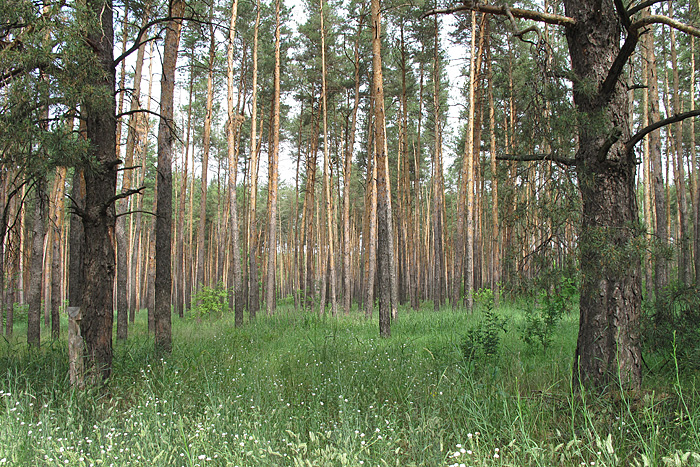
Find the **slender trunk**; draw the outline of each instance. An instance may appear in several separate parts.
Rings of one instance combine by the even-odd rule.
[[[129,311],[128,284],[129,267],[128,262],[129,242],[127,228],[128,216],[124,215],[128,209],[129,203],[129,198],[118,199],[116,208],[119,215],[116,220],[117,266],[116,274],[117,278],[116,286],[117,296],[117,339],[126,340],[128,333],[128,315]],[[129,118],[125,158],[125,166],[127,170],[123,171],[122,186],[122,191],[129,191],[132,186],[132,167],[134,163],[134,153],[138,138],[137,122],[144,117],[136,113],[132,113]],[[135,66],[133,90],[130,106],[130,111],[135,112],[142,107],[140,96],[143,64],[145,52],[145,43],[138,48]],[[147,23],[149,15],[145,13],[142,24]]]
[[[466,262],[466,271],[464,271],[465,295],[467,309],[471,311],[473,307],[474,267],[474,230],[473,226],[474,212],[474,139],[475,131],[474,116],[476,77],[476,62],[475,58],[476,50],[477,31],[476,12],[472,11],[471,18],[471,33],[469,87],[468,127],[462,164],[459,199],[457,205],[457,215],[455,220],[457,224],[457,234],[455,239],[454,258],[454,265],[455,269],[452,299],[452,308],[456,309],[461,299],[461,289],[463,269]],[[466,230],[464,225],[466,220]]]
[[[329,282],[330,290],[331,312],[334,317],[337,313],[336,286],[336,275],[335,262],[334,239],[333,231],[334,225],[332,213],[333,211],[333,206],[331,194],[330,163],[328,128],[327,119],[326,62],[325,28],[324,23],[323,0],[320,0],[321,36],[322,74],[322,108],[324,139],[324,179],[323,183],[324,193],[324,200],[326,219],[326,236],[323,247],[327,252],[330,280],[323,283]],[[321,296],[321,300],[322,308],[325,308],[325,297]],[[322,271],[324,279],[326,269],[324,264]]]
[[[391,193],[388,169],[387,144],[385,130],[384,94],[383,85],[381,49],[381,23],[380,0],[372,0],[371,5],[373,38],[372,43],[373,58],[372,67],[372,88],[374,115],[373,131],[374,135],[374,150],[376,155],[378,230],[378,256],[379,296],[379,325],[381,337],[390,337],[390,332],[392,309],[392,279],[393,241],[391,203]]]
[[[268,216],[269,220],[268,233],[269,245],[266,292],[266,305],[267,313],[271,314],[276,309],[275,296],[276,257],[277,247],[277,202],[278,180],[279,141],[280,123],[280,0],[276,0],[275,53],[274,85],[272,130],[272,142],[269,154],[268,190],[269,206]]]
[[[213,24],[211,21],[213,14],[214,5],[212,4],[210,12],[209,32],[210,36],[207,89],[206,115],[204,124],[203,139],[202,170],[201,169],[200,212],[199,225],[197,233],[197,255],[196,278],[196,287],[198,290],[205,285],[205,266],[206,252],[205,248],[206,238],[206,209],[208,178],[208,172],[211,132],[213,113],[213,91],[214,69],[216,43]]]
[[[343,304],[345,313],[349,313],[351,306],[351,248],[352,248],[350,236],[350,193],[352,165],[352,159],[354,151],[355,137],[357,125],[357,114],[359,106],[360,96],[360,53],[359,48],[361,31],[364,23],[364,17],[360,17],[358,24],[357,33],[355,41],[354,62],[354,76],[355,80],[354,97],[351,125],[345,154],[343,180],[344,178],[343,201],[343,232],[344,230],[343,245]]]
[[[441,148],[440,107],[440,66],[438,28],[437,18],[435,18],[434,50],[433,65],[433,94],[434,128],[433,178],[433,200],[432,213],[434,253],[433,272],[433,290],[434,310],[437,311],[444,303],[444,292],[445,285],[443,281],[444,257],[442,214],[442,194],[443,190],[442,173]]]
[[[675,140],[674,182],[676,186],[676,192],[678,204],[678,211],[679,223],[678,227],[679,249],[679,260],[678,269],[679,280],[682,284],[689,285],[691,281],[691,247],[689,233],[686,192],[685,169],[683,161],[683,129],[682,122],[678,122],[673,125]],[[683,112],[680,100],[680,88],[675,31],[672,27],[670,32],[673,90],[671,106],[674,115]],[[669,1],[669,16],[673,17],[673,2]]]
[[[489,109],[490,151],[491,185],[492,209],[491,261],[492,272],[491,276],[492,288],[494,300],[494,307],[498,307],[500,299],[500,240],[498,185],[498,178],[496,160],[496,138],[495,107],[493,94],[492,71],[491,65],[492,61],[490,42],[486,48],[488,55],[486,63],[487,65],[487,74]],[[487,39],[490,38],[488,28],[484,34]],[[490,22],[485,23],[489,28]]]
[[[228,286],[233,292],[231,299],[234,311],[234,319],[236,328],[242,326],[244,304],[242,287],[241,266],[237,201],[237,176],[238,166],[237,137],[243,118],[238,114],[233,102],[233,72],[234,44],[238,5],[238,0],[234,0],[232,7],[229,34],[227,61],[227,93],[228,115],[227,130],[229,177],[229,199],[230,221],[229,228],[231,237],[230,260],[233,270],[229,277]]]
[[[62,229],[64,218],[63,200],[65,188],[66,167],[57,167],[54,185],[52,205],[54,214],[51,218],[51,225],[53,232],[51,274],[51,317],[52,329],[51,331],[52,339],[58,339],[60,334],[60,307],[62,306],[63,296],[61,292],[62,275],[62,264],[63,264],[61,252],[62,238]]]
[[[257,91],[258,69],[258,40],[260,21],[260,0],[257,0],[256,19],[254,31],[252,101],[251,124],[251,134],[249,194],[248,235],[249,242],[248,259],[249,264],[248,275],[248,307],[251,321],[254,319],[259,308],[258,293],[257,251],[257,238],[256,215],[257,193],[258,158],[259,147],[257,133]]]
[[[655,277],[654,286],[655,297],[658,299],[662,291],[668,284],[669,278],[668,265],[665,253],[661,251],[668,246],[667,225],[667,214],[664,190],[664,182],[662,172],[661,145],[660,131],[656,130],[650,133],[648,138],[649,144],[651,167],[651,178],[654,190],[655,224],[655,234],[656,240],[654,273]],[[654,47],[654,34],[652,29],[644,37],[646,44],[648,71],[648,87],[651,121],[660,121],[658,84],[656,58]]]
[[[155,236],[156,257],[155,262],[155,299],[156,303],[154,315],[155,327],[155,351],[169,353],[172,349],[171,326],[171,292],[172,276],[171,272],[172,222],[172,156],[174,135],[174,112],[173,99],[176,65],[182,24],[182,20],[171,20],[167,29],[163,49],[163,66],[161,80],[160,119],[158,133],[157,200]],[[177,18],[183,15],[185,6],[183,1],[175,0],[171,3],[171,16]]]

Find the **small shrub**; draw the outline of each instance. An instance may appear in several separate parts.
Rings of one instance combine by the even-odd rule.
[[[540,293],[540,302],[537,307],[529,306],[525,311],[525,324],[521,329],[521,335],[525,343],[533,350],[540,348],[543,354],[551,344],[556,329],[564,314],[573,308],[573,300],[576,294],[576,286],[574,280],[570,278],[564,278],[552,288],[548,288]]]
[[[190,311],[192,318],[200,319],[207,318],[219,318],[223,315],[224,311],[228,309],[228,289],[224,287],[221,281],[214,287],[203,286],[200,291],[196,292],[193,296],[193,306]]]
[[[493,292],[489,289],[482,289],[474,293],[475,305],[477,309],[482,308],[483,319],[468,328],[462,339],[460,346],[463,357],[467,360],[472,360],[481,357],[491,357],[498,354],[502,332],[505,332],[506,319],[501,317],[494,309]]]

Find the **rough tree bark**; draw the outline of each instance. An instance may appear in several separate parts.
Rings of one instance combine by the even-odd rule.
[[[173,97],[175,81],[175,74],[182,20],[171,20],[168,24],[163,49],[163,60],[161,80],[160,117],[158,134],[157,201],[155,239],[156,246],[155,271],[155,309],[154,313],[155,335],[155,347],[157,352],[170,352],[172,348],[171,327],[171,288],[172,280],[171,267],[172,211],[172,162],[173,140],[175,139]],[[184,1],[174,0],[170,6],[170,16],[175,18],[182,17],[184,10]]]
[[[389,337],[392,313],[392,285],[393,239],[391,205],[391,193],[388,169],[387,147],[385,127],[384,95],[381,50],[381,23],[380,0],[371,0],[372,28],[373,35],[372,44],[373,57],[372,68],[372,91],[374,115],[373,129],[377,171],[377,218],[378,240],[378,275],[379,297],[379,328],[381,337]]]
[[[85,201],[82,214],[84,232],[83,283],[81,332],[86,346],[86,369],[95,380],[98,375],[103,379],[110,377],[112,362],[113,284],[115,272],[115,260],[113,238],[115,223],[115,212],[117,169],[120,162],[117,157],[115,137],[116,131],[115,73],[113,55],[114,32],[113,27],[113,5],[111,0],[87,0],[86,5],[99,21],[100,26],[91,30],[86,36],[100,68],[101,76],[94,84],[103,97],[99,102],[85,102],[84,107],[87,135],[91,145],[90,164],[85,169]]]
[[[48,199],[45,188],[46,181],[43,177],[39,177],[35,183],[34,190],[34,197],[35,201],[34,216],[32,227],[32,237],[29,290],[28,293],[28,314],[27,343],[31,346],[39,347],[40,343],[40,322],[42,295],[41,292],[43,280],[43,248],[46,231],[45,218],[48,206]]]

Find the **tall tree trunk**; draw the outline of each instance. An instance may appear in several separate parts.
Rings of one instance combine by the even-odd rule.
[[[51,276],[51,320],[52,326],[51,335],[54,340],[59,338],[60,334],[60,307],[62,306],[63,298],[61,291],[62,278],[63,276],[61,267],[63,263],[61,254],[62,236],[62,228],[64,220],[63,197],[64,199],[66,171],[66,167],[57,167],[54,183],[53,198],[51,204],[53,208],[53,214],[51,217],[51,226],[53,230]]]
[[[171,290],[172,278],[171,269],[172,205],[172,145],[175,138],[173,98],[176,66],[182,24],[182,20],[171,20],[167,29],[163,49],[163,68],[161,78],[160,120],[158,134],[157,199],[155,238],[156,247],[155,270],[155,297],[156,303],[154,316],[155,326],[155,343],[156,351],[169,353],[172,349],[171,326]],[[175,0],[170,4],[170,16],[176,18],[183,16],[185,4],[181,1]]]
[[[183,159],[183,165],[178,205],[178,221],[176,232],[176,263],[174,279],[178,284],[177,288],[178,292],[175,302],[175,308],[180,318],[184,317],[186,297],[189,293],[187,286],[187,260],[184,247],[185,239],[184,233],[185,229],[184,223],[185,219],[186,201],[188,174],[189,156],[189,152],[191,133],[191,123],[193,98],[194,78],[194,67],[192,61],[192,57],[190,57],[190,74],[188,87],[189,92],[187,112],[186,131]]]
[[[678,122],[673,125],[675,140],[674,180],[678,204],[679,226],[678,230],[679,246],[679,257],[678,272],[679,280],[682,284],[689,285],[691,281],[691,247],[689,233],[686,191],[685,170],[683,160],[683,131],[682,122]],[[673,88],[671,107],[674,114],[678,114],[683,111],[680,101],[680,87],[676,43],[675,30],[670,27],[671,56]],[[668,1],[669,16],[673,17],[673,1]]]
[[[385,130],[385,117],[381,49],[381,23],[380,0],[372,0],[371,5],[373,38],[372,43],[373,58],[372,67],[372,92],[374,103],[374,121],[373,128],[377,170],[378,251],[379,305],[379,328],[381,337],[389,337],[392,313],[392,284],[393,240],[391,204],[391,192],[388,168],[387,146]]]
[[[351,282],[352,278],[351,267],[351,248],[352,248],[350,236],[350,193],[352,169],[352,159],[354,152],[355,136],[357,125],[357,114],[359,106],[360,96],[360,53],[359,49],[360,39],[365,16],[361,16],[358,23],[354,49],[354,77],[355,81],[354,96],[354,101],[351,120],[351,126],[349,131],[344,160],[344,169],[343,178],[344,182],[343,195],[343,303],[345,313],[349,313],[351,306]]]
[[[474,116],[476,77],[477,72],[475,56],[476,52],[477,29],[476,12],[472,10],[471,17],[471,37],[470,56],[468,126],[460,178],[460,184],[459,199],[457,205],[457,215],[455,220],[457,224],[454,252],[454,264],[455,272],[453,280],[452,308],[456,309],[461,300],[461,289],[463,270],[466,262],[466,269],[464,275],[466,302],[467,309],[471,311],[473,307],[474,267],[474,230],[473,226],[474,212],[474,145],[475,127]]]
[[[212,20],[214,5],[212,2],[210,13],[209,32],[210,36],[207,89],[206,115],[204,124],[201,181],[200,214],[199,225],[197,233],[197,256],[196,279],[196,287],[198,290],[205,285],[206,249],[205,251],[206,235],[206,209],[208,178],[208,172],[211,132],[213,113],[213,91],[214,69],[216,42]]]
[[[641,351],[639,335],[641,304],[641,282],[639,257],[636,253],[626,254],[641,232],[638,220],[635,189],[636,158],[633,151],[627,151],[624,144],[630,137],[630,116],[628,110],[628,91],[622,80],[617,80],[609,91],[604,85],[614,59],[620,51],[621,25],[612,1],[586,0],[565,0],[565,13],[577,22],[577,27],[566,28],[566,36],[575,77],[573,93],[575,104],[579,113],[579,144],[576,156],[578,178],[583,200],[582,225],[580,241],[582,278],[580,304],[580,325],[573,372],[576,383],[601,388],[610,385],[637,388],[641,385]],[[609,145],[609,135],[600,132],[613,131],[620,135],[619,141]],[[606,253],[611,249],[623,257],[611,262]],[[588,92],[592,84],[599,92]],[[607,245],[605,250],[600,248],[601,241]]]
[[[257,260],[257,233],[256,220],[257,190],[258,163],[259,147],[257,133],[257,91],[258,69],[258,40],[260,21],[260,0],[257,0],[255,29],[254,27],[252,103],[251,120],[251,126],[249,190],[248,239],[249,243],[248,258],[248,307],[251,320],[255,319],[259,306]]]
[[[117,296],[117,339],[124,340],[128,337],[128,315],[129,311],[128,286],[128,275],[129,270],[128,261],[129,243],[127,225],[128,216],[124,215],[128,209],[129,199],[125,197],[117,201],[116,207],[118,215],[116,222],[117,264],[117,282],[116,286]],[[132,188],[132,167],[134,163],[134,152],[138,137],[137,126],[137,121],[144,117],[135,112],[141,107],[140,95],[143,64],[145,52],[145,43],[138,48],[135,66],[133,90],[130,106],[130,111],[135,113],[130,114],[127,132],[127,137],[125,159],[125,170],[122,176],[122,191],[127,192]],[[148,11],[144,16],[142,24],[147,23]]]
[[[664,183],[662,171],[661,148],[660,130],[655,130],[648,135],[651,165],[651,174],[654,191],[655,225],[656,249],[655,247],[654,287],[655,297],[658,299],[662,292],[668,284],[669,280],[668,262],[664,250],[668,246],[666,198],[664,191]],[[648,64],[648,87],[651,121],[660,121],[659,99],[656,57],[654,47],[654,34],[652,28],[644,37],[647,55],[646,60]]]
[[[234,107],[233,98],[233,79],[234,40],[235,36],[238,5],[238,0],[234,0],[232,7],[229,34],[227,60],[227,93],[228,115],[227,130],[229,179],[228,183],[229,197],[230,222],[229,227],[231,237],[230,260],[233,271],[229,276],[228,287],[234,292],[231,301],[233,306],[235,326],[240,327],[243,323],[243,311],[245,303],[243,299],[242,280],[237,201],[237,181],[238,161],[237,140],[239,130],[243,120],[241,116],[237,114],[238,106]]]
[[[443,180],[441,154],[440,102],[440,65],[437,17],[435,21],[433,71],[434,141],[433,166],[433,206],[432,213],[434,253],[433,272],[433,288],[434,310],[437,311],[444,303],[444,293],[445,285],[443,281],[444,255],[442,213],[443,208],[442,201],[442,193],[444,189]]]
[[[329,281],[330,289],[331,312],[334,317],[337,313],[336,286],[335,251],[334,248],[334,237],[333,206],[331,194],[330,161],[330,143],[328,134],[327,113],[327,99],[325,35],[323,4],[324,0],[320,0],[321,36],[322,74],[322,106],[324,141],[324,179],[323,183],[324,191],[324,200],[326,219],[326,235],[325,244],[321,247],[327,251],[329,273],[330,277]],[[322,308],[325,308],[325,297],[321,297]],[[325,277],[326,268],[324,263],[322,270],[323,277]]]
[[[86,347],[86,369],[95,371],[94,376],[100,375],[104,380],[110,376],[112,360],[113,284],[115,269],[114,245],[112,236],[115,226],[115,198],[118,160],[115,141],[116,127],[114,88],[115,90],[115,76],[113,54],[114,33],[113,28],[113,6],[111,0],[87,0],[86,5],[99,21],[100,27],[88,33],[88,39],[102,72],[100,79],[94,83],[96,88],[105,97],[97,103],[88,102],[84,104],[88,139],[91,144],[91,168],[85,171],[86,192],[83,216],[84,238],[84,286],[81,306],[82,310],[81,331]]]
[[[41,177],[35,182],[35,205],[32,232],[31,262],[30,265],[30,281],[28,299],[29,306],[28,315],[27,341],[29,345],[37,347],[40,345],[40,321],[42,297],[43,271],[43,249],[46,232],[45,219],[48,206],[48,199],[45,189],[45,179]]]
[[[493,93],[491,48],[490,43],[485,47],[488,53],[487,62],[487,74],[489,109],[490,149],[490,155],[492,210],[491,262],[492,271],[491,278],[494,301],[494,306],[498,308],[500,299],[500,237],[499,214],[499,204],[498,178],[496,160],[496,138],[495,107]],[[489,29],[483,32],[488,41],[489,35]],[[490,21],[485,24],[489,28]]]
[[[280,20],[280,0],[276,0],[275,5],[276,12],[275,21],[275,52],[274,85],[273,108],[272,112],[273,116],[271,132],[272,142],[269,154],[268,190],[269,206],[268,216],[269,220],[268,231],[269,246],[266,288],[266,305],[267,313],[271,314],[276,309],[275,292],[276,259],[277,245],[277,202],[278,180],[279,141],[280,123],[280,31],[281,27]]]

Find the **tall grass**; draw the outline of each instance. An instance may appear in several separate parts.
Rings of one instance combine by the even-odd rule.
[[[216,321],[174,320],[173,354],[165,359],[155,358],[142,313],[127,342],[115,342],[113,378],[104,387],[77,392],[68,386],[66,342],[44,342],[40,350],[28,350],[21,340],[0,343],[0,463],[10,465],[296,466],[375,466],[674,465],[700,465],[700,401],[695,374],[652,375],[642,393],[613,391],[605,395],[583,393],[571,387],[571,364],[577,328],[576,316],[566,315],[546,353],[529,350],[518,333],[524,317],[515,307],[499,309],[506,322],[497,354],[470,359],[462,350],[464,335],[481,317],[451,310],[409,312],[403,309],[389,339],[379,339],[376,319],[367,321],[358,313],[333,319],[282,308],[273,316],[259,316],[257,321],[237,330],[230,315]]]

